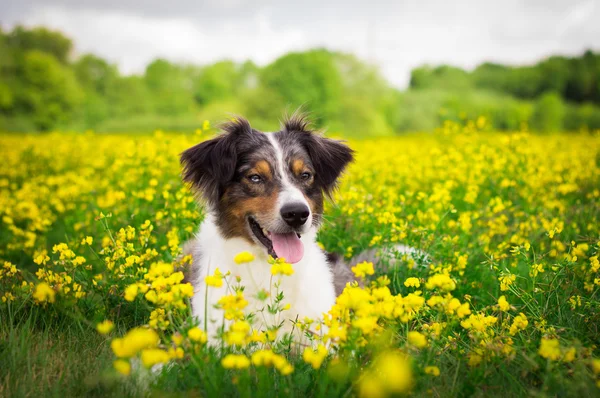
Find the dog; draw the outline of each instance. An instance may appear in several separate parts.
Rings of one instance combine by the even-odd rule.
[[[208,286],[204,280],[219,268],[221,273],[244,286],[243,295],[249,303],[245,310],[251,312],[262,312],[252,327],[264,330],[276,326],[279,330],[278,334],[292,333],[294,321],[308,318],[317,320],[330,309],[346,284],[354,279],[351,271],[338,255],[324,252],[317,244],[316,235],[322,223],[324,201],[335,189],[339,178],[353,158],[353,151],[344,142],[328,138],[312,130],[307,117],[297,114],[283,122],[280,131],[265,133],[252,128],[248,121],[240,117],[234,119],[221,126],[222,134],[188,149],[181,154],[182,176],[205,205],[206,215],[195,237],[184,245],[184,254],[191,254],[193,259],[187,278],[194,287],[194,295],[191,302],[193,315],[207,328],[210,340],[215,338],[224,323],[223,311],[215,307],[222,296],[232,293],[229,282],[220,287]],[[293,265],[293,275],[279,277],[275,288],[268,257],[283,259]],[[265,294],[272,298],[278,292],[283,293],[283,302],[290,308],[277,314],[265,310]],[[250,262],[239,264],[233,260],[239,252],[250,252],[254,259]]]

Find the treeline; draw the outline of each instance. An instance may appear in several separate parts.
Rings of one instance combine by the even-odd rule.
[[[552,56],[534,65],[516,67],[490,63],[481,64],[471,72],[447,65],[435,67],[424,66],[411,71],[410,90],[443,92],[447,94],[467,95],[463,98],[447,99],[441,110],[450,113],[467,112],[471,114],[485,114],[490,117],[495,127],[502,129],[518,128],[518,124],[526,122],[536,129],[544,131],[565,129],[572,130],[584,128],[600,129],[600,55],[587,50],[581,57],[572,57]],[[449,118],[457,116],[448,114]]]
[[[548,92],[554,92],[567,101],[578,103],[592,102],[600,105],[600,54],[595,54],[588,50],[580,57],[569,58],[560,56],[552,56],[534,65],[516,67],[490,63],[481,64],[474,71],[470,73],[460,69],[444,66],[434,68],[428,67],[418,68],[412,71],[410,84],[411,88],[421,89],[441,85],[449,86],[455,88],[467,88],[474,87],[501,91],[522,99],[535,99]]]
[[[222,120],[232,114],[242,114],[251,118],[258,127],[275,128],[284,111],[293,112],[299,105],[312,114],[319,125],[357,135],[392,134],[396,91],[390,88],[374,67],[368,66],[352,56],[320,50],[288,54],[261,68],[249,61],[241,64],[225,61],[206,66],[180,65],[159,59],[148,65],[142,76],[122,76],[115,66],[94,55],[86,54],[71,61],[72,41],[59,33],[42,28],[28,29],[17,27],[10,32],[0,34],[0,53],[4,54],[0,66],[0,129],[12,131],[30,131],[56,129],[94,129],[98,131],[145,131],[160,128],[172,130],[193,130],[205,120]]]
[[[451,67],[424,67],[413,70],[410,89],[401,92],[391,87],[375,68],[350,55],[320,49],[287,54],[262,68],[251,62],[239,63],[224,61],[205,66],[182,65],[159,59],[149,64],[142,75],[122,76],[115,66],[95,55],[87,54],[73,58],[73,42],[61,33],[42,28],[15,27],[11,32],[0,32],[0,131],[32,131],[57,129],[111,131],[193,130],[205,120],[222,120],[232,114],[242,114],[249,117],[258,128],[275,129],[283,111],[291,112],[300,106],[312,114],[318,125],[353,136],[387,135],[409,130],[431,130],[447,120],[464,121],[485,115],[491,129],[519,129],[525,124],[539,131],[590,129],[600,128],[598,55],[588,52],[578,59],[554,57],[532,67],[518,68],[485,64],[470,73]]]

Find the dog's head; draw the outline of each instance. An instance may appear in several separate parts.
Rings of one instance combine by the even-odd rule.
[[[329,195],[335,187],[337,179],[353,157],[353,151],[341,142],[323,137],[309,129],[307,119],[301,116],[295,116],[283,123],[282,130],[274,133],[263,133],[252,128],[247,120],[238,118],[222,126],[223,133],[215,138],[201,143],[183,152],[181,159],[184,168],[183,177],[199,193],[215,216],[215,221],[225,238],[240,237],[254,244],[263,246],[268,253],[275,257],[283,257],[291,263],[299,262],[303,255],[301,235],[318,228],[322,219],[324,195]]]

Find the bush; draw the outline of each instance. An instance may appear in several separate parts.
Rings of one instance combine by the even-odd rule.
[[[535,105],[534,112],[532,116],[532,126],[535,130],[543,132],[557,132],[562,130],[565,116],[565,106],[560,96],[554,92],[549,92],[542,95]]]

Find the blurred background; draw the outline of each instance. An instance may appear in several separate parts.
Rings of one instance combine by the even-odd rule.
[[[107,0],[24,0],[0,2],[0,131],[94,130],[100,132],[140,132],[161,130],[194,131],[205,120],[218,121],[236,113],[250,118],[256,129],[275,130],[282,115],[301,106],[312,114],[316,124],[352,137],[392,135],[408,131],[429,131],[449,120],[460,123],[480,119],[489,129],[506,130],[526,129],[542,132],[600,129],[600,4],[599,0],[466,1],[306,1],[300,2],[224,0],[147,1]]]

